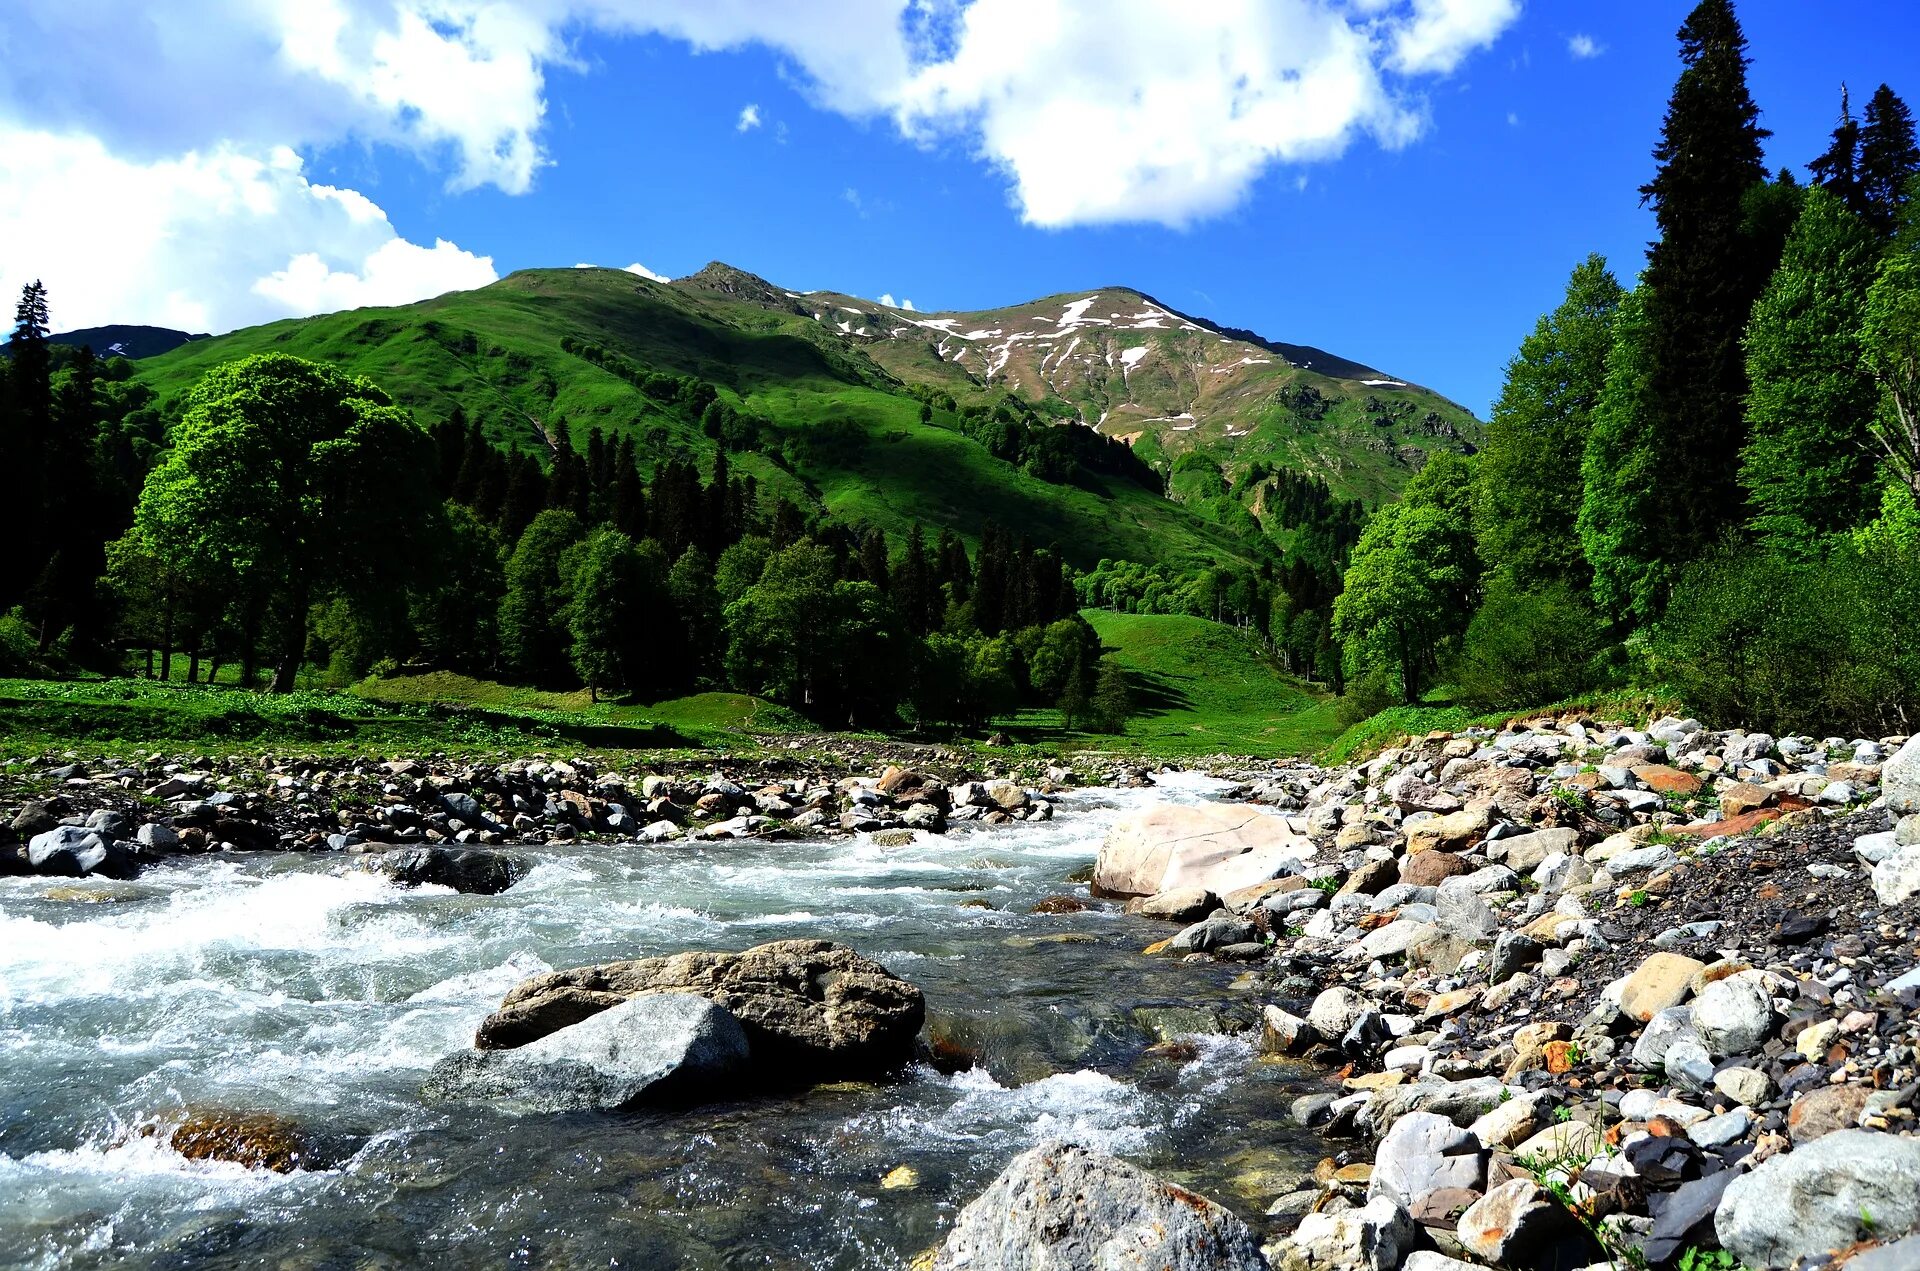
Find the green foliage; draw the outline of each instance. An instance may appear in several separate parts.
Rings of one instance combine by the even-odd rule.
[[[564,554],[585,535],[579,520],[571,511],[550,509],[537,515],[522,535],[505,567],[506,588],[499,614],[501,654],[506,666],[523,679],[536,684],[557,684],[567,672],[566,591],[560,565]]]
[[[1887,255],[1867,295],[1862,322],[1862,341],[1867,368],[1880,386],[1881,402],[1871,430],[1891,474],[1916,500],[1920,500],[1920,233]],[[1919,227],[1920,216],[1913,213],[1914,203],[1908,213]]]
[[[1714,726],[1744,725],[1777,731],[1875,735],[1907,729],[1920,710],[1920,645],[1911,618],[1920,608],[1920,556],[1890,540],[1839,544],[1822,561],[1795,561],[1756,553],[1715,555],[1685,571],[1668,614],[1649,643],[1649,674],[1675,691]]]
[[[1505,384],[1494,406],[1476,466],[1472,515],[1480,554],[1489,573],[1505,575],[1524,588],[1559,579],[1582,587],[1590,574],[1574,528],[1583,490],[1580,461],[1605,382],[1608,358],[1613,342],[1613,321],[1623,292],[1602,258],[1594,254],[1574,270],[1561,305],[1541,319],[1508,366]]]
[[[1818,188],[1808,192],[1780,264],[1754,308],[1745,343],[1751,389],[1747,410],[1752,435],[1741,455],[1740,477],[1755,508],[1754,528],[1773,550],[1804,553],[1814,550],[1820,537],[1858,524],[1871,516],[1875,497],[1871,429],[1880,394],[1862,359],[1863,306],[1882,250],[1879,238],[1837,198]]]
[[[1392,666],[1399,672],[1403,701],[1417,701],[1452,640],[1466,628],[1480,575],[1469,519],[1472,467],[1467,461],[1445,454],[1435,456],[1409,486],[1401,501],[1382,510],[1368,525],[1354,551],[1342,593],[1333,608],[1333,632],[1344,643],[1349,670],[1359,672],[1375,666]]]
[[[309,606],[339,597],[373,601],[394,594],[411,578],[413,557],[395,547],[432,520],[438,510],[416,475],[430,462],[425,435],[374,384],[283,354],[262,354],[217,367],[193,389],[167,459],[147,477],[136,514],[135,532],[146,551],[177,571],[264,599],[279,633],[275,686],[288,690],[305,650]]]
[[[1103,661],[1097,674],[1088,715],[1090,726],[1100,731],[1110,733],[1124,733],[1135,709],[1133,695],[1128,683],[1126,671],[1117,662]]]
[[[497,533],[463,504],[447,503],[440,525],[440,541],[423,544],[437,566],[426,586],[415,592],[411,603],[410,622],[419,642],[421,655],[430,664],[471,675],[484,673],[494,666],[499,650],[498,598],[505,592],[505,577],[501,563],[502,548]]]
[[[639,545],[617,530],[603,525],[566,552],[561,565],[568,593],[565,611],[571,663],[596,702],[602,686],[619,685],[637,689],[679,650],[679,633],[659,619],[667,604],[666,576],[669,566],[659,545],[650,539]]]
[[[1624,295],[1616,311],[1606,377],[1582,458],[1583,500],[1576,520],[1583,552],[1592,571],[1594,601],[1608,618],[1646,620],[1656,613],[1664,601],[1673,566],[1659,543],[1656,504],[1675,495],[1663,486],[1659,443],[1650,406],[1653,327],[1646,313],[1647,295],[1644,287]]]
[[[1493,583],[1468,627],[1451,676],[1461,702],[1479,709],[1527,707],[1568,698],[1597,686],[1604,673],[1597,660],[1606,643],[1603,626],[1585,598],[1563,582],[1524,592],[1502,578]]]

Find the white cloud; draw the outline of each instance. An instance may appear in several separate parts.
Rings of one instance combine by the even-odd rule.
[[[1455,70],[1468,54],[1493,42],[1520,14],[1520,0],[1412,0],[1410,18],[1393,25],[1392,48],[1389,66],[1407,74],[1447,74]]]
[[[63,329],[115,322],[143,322],[195,331],[218,331],[282,317],[371,304],[396,304],[492,282],[497,276],[491,260],[439,239],[429,248],[400,238],[382,209],[357,192],[308,182],[297,154],[284,148],[254,154],[229,145],[145,163],[114,156],[94,137],[0,127],[0,240],[9,248],[0,262],[0,294],[10,294],[33,276],[48,283],[56,326]]]
[[[1509,111],[1506,117],[1509,126],[1516,127],[1520,126],[1521,120],[1517,112]]]
[[[759,106],[754,103],[748,103],[740,112],[736,125],[736,131],[743,133],[759,127],[762,123]]]
[[[1578,33],[1569,37],[1567,44],[1570,55],[1577,60],[1585,60],[1599,57],[1606,51],[1605,46],[1601,45],[1592,37],[1583,33]]]
[[[909,312],[916,311],[915,304],[909,299],[904,299],[897,303],[891,293],[883,293],[878,299],[878,303],[885,307],[898,309]]]
[[[660,283],[667,283],[671,280],[666,276],[656,272],[637,261],[624,267],[624,271]]]

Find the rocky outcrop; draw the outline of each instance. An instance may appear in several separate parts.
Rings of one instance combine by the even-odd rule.
[[[931,1266],[938,1271],[1266,1271],[1254,1232],[1221,1206],[1111,1156],[1058,1142],[1043,1144],[1017,1156],[978,1197],[961,1210]]]
[[[1120,819],[1108,832],[1095,865],[1094,885],[1109,894],[1140,896],[1198,888],[1222,895],[1293,872],[1314,854],[1314,843],[1282,818],[1249,805],[1163,805]]]
[[[786,940],[759,946],[740,953],[694,952],[565,970],[531,978],[508,992],[500,1009],[481,1023],[474,1042],[481,1051],[522,1047],[631,998],[660,993],[696,994],[724,1008],[738,1020],[752,1044],[757,1066],[797,1081],[875,1075],[908,1062],[926,1012],[919,988],[845,946],[818,940]]]
[[[693,1102],[728,1090],[747,1075],[751,1053],[747,1035],[733,1015],[702,997],[681,993],[662,993],[633,998],[512,1051],[465,1051],[442,1060],[431,1070],[421,1093],[430,1101],[484,1101],[531,1112],[626,1109],[644,1104]]]

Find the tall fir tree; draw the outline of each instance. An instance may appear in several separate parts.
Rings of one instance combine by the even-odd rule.
[[[1747,42],[1729,0],[1701,0],[1678,32],[1684,68],[1675,87],[1654,154],[1659,170],[1641,193],[1653,207],[1662,237],[1651,246],[1642,288],[1648,341],[1647,390],[1638,400],[1645,417],[1612,434],[1608,444],[1631,443],[1640,453],[1618,455],[1623,466],[1655,479],[1659,497],[1585,502],[1582,512],[1593,533],[1610,542],[1615,553],[1647,553],[1645,560],[1628,557],[1608,562],[1618,577],[1631,577],[1631,607],[1640,614],[1658,613],[1674,572],[1745,520],[1744,492],[1737,481],[1738,454],[1745,441],[1746,374],[1741,338],[1755,299],[1776,262],[1749,230],[1750,195],[1765,179],[1760,142],[1767,136],[1746,84]],[[1637,525],[1609,524],[1602,518],[1629,514],[1645,519]]]
[[[1494,405],[1474,477],[1473,522],[1484,567],[1526,590],[1561,580],[1585,590],[1590,576],[1575,527],[1583,492],[1581,458],[1605,379],[1614,316],[1623,292],[1603,258],[1593,254],[1573,270],[1560,306],[1541,318],[1508,367],[1502,393]]]
[[[1616,620],[1650,620],[1674,573],[1662,560],[1658,542],[1653,539],[1660,521],[1654,504],[1672,495],[1661,487],[1659,443],[1652,433],[1654,416],[1649,407],[1653,331],[1648,311],[1645,285],[1623,296],[1615,315],[1605,383],[1595,409],[1582,460],[1582,499],[1577,524],[1582,550],[1592,572],[1591,594],[1601,611]]]
[[[1825,535],[1866,522],[1878,506],[1871,427],[1879,399],[1878,387],[1863,361],[1861,331],[1866,293],[1876,274],[1882,244],[1874,231],[1825,188],[1810,190],[1776,272],[1755,307],[1745,342],[1751,390],[1748,405],[1751,437],[1741,456],[1740,476],[1755,509],[1753,528],[1774,548],[1795,556],[1811,554]]]
[[[1883,238],[1892,237],[1901,222],[1902,211],[1910,197],[1915,176],[1920,173],[1920,142],[1916,142],[1915,125],[1911,110],[1887,84],[1881,84],[1869,102],[1860,134],[1859,162],[1860,215]]]
[[[49,480],[55,475],[46,470],[47,446],[53,425],[52,361],[49,340],[49,314],[46,288],[37,280],[23,287],[8,348],[7,396],[0,417],[0,451],[5,453],[9,482],[23,495],[16,520],[18,537],[8,552],[0,553],[0,613],[23,599],[27,590],[37,582],[46,562],[44,501]]]

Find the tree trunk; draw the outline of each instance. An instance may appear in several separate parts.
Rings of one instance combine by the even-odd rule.
[[[288,629],[268,690],[274,693],[290,692],[295,688],[298,671],[303,660],[308,628],[308,608],[306,587],[303,581],[295,587],[290,608]]]
[[[187,683],[192,684],[198,682],[200,658],[200,650],[197,638],[194,645],[190,652],[187,676]]]

